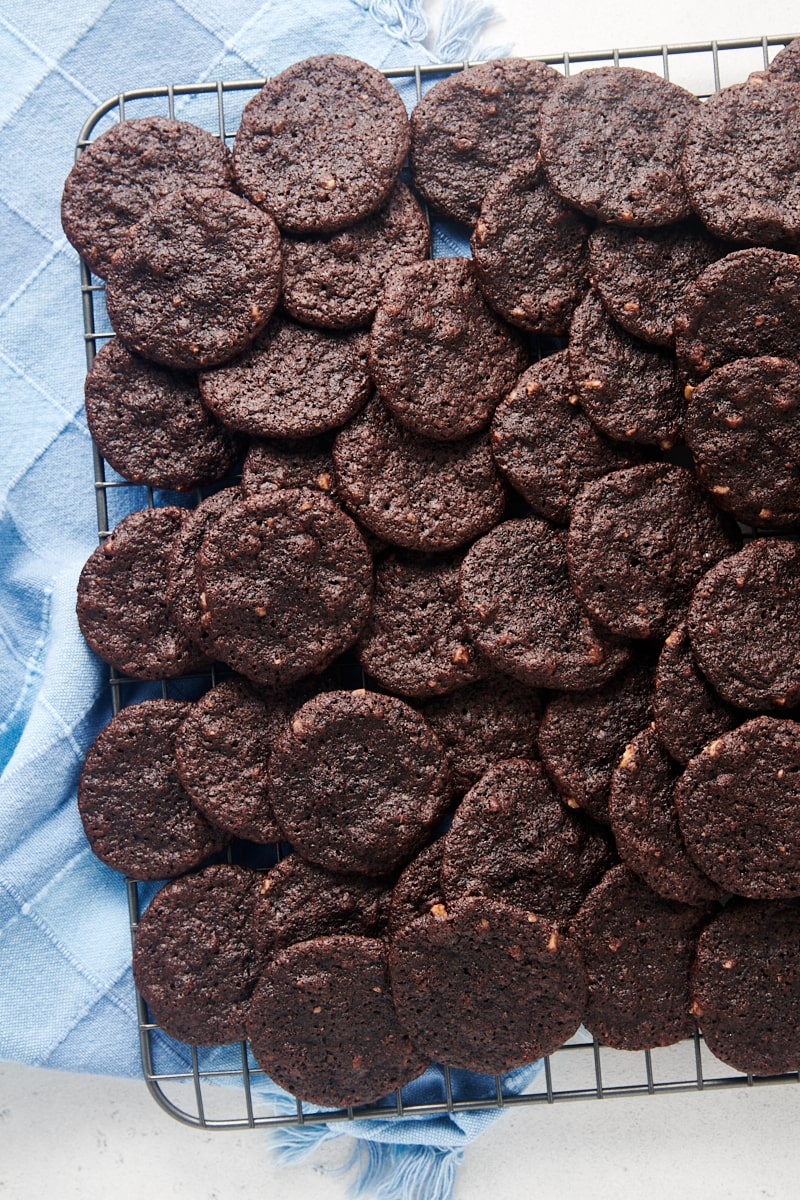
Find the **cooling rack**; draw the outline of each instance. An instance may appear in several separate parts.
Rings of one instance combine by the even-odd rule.
[[[151,1019],[142,998],[137,996],[141,1058],[145,1081],[157,1104],[180,1122],[209,1129],[229,1129],[441,1114],[575,1100],[757,1087],[771,1084],[800,1082],[800,1073],[763,1077],[741,1074],[712,1057],[700,1034],[670,1047],[644,1052],[614,1051],[602,1046],[582,1030],[572,1040],[544,1061],[538,1074],[521,1095],[511,1091],[501,1076],[485,1077],[485,1088],[460,1099],[454,1071],[443,1067],[440,1097],[426,1102],[409,1102],[398,1092],[376,1105],[321,1112],[297,1100],[292,1111],[277,1112],[260,1094],[259,1083],[265,1076],[245,1043],[219,1050],[182,1046],[187,1066],[183,1072],[158,1070],[158,1045],[168,1038]],[[568,75],[576,68],[623,63],[657,72],[704,97],[764,67],[796,34],[536,56]],[[111,124],[134,116],[159,115],[189,119],[231,143],[245,104],[266,82],[262,79],[175,84],[126,91],[109,99],[90,116],[78,137],[77,154]],[[114,475],[94,448],[95,490],[99,538],[103,540],[120,517],[138,508],[187,500],[161,491],[130,484]],[[132,699],[152,695],[181,698],[204,692],[217,678],[213,668],[195,676],[149,685],[125,678],[112,669],[109,682],[114,713]],[[104,285],[81,263],[81,288],[87,368],[99,347],[113,335],[105,314]],[[470,65],[466,62],[385,70],[409,106],[421,97],[427,84]],[[131,938],[151,886],[127,881]],[[280,848],[266,847],[259,861],[248,865],[270,866],[280,855]]]

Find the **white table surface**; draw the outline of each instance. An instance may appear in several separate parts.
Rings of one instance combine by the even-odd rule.
[[[453,1200],[516,1200],[533,1196],[548,1200],[587,1195],[599,1200],[794,1200],[800,1192],[800,1087],[782,1085],[746,1090],[577,1101],[523,1108],[508,1113],[466,1150]],[[267,1131],[207,1132],[187,1128],[161,1111],[140,1081],[74,1075],[0,1063],[0,1199],[31,1200],[46,1195],[58,1200],[132,1200],[191,1197],[195,1200],[270,1200],[345,1200],[349,1180],[335,1171],[343,1162],[345,1138],[325,1145],[306,1164],[278,1167],[271,1158]],[[497,19],[483,36],[485,45],[509,44],[514,53],[544,54],[779,34],[799,30],[800,8],[786,0],[762,0],[759,5],[732,0],[672,0],[670,7],[627,4],[614,0],[537,4],[516,0],[494,0]],[[425,0],[433,25],[431,44],[443,1]]]

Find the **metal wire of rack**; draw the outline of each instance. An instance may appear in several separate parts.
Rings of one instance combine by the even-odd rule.
[[[425,1102],[407,1102],[399,1091],[379,1104],[319,1113],[297,1099],[294,1112],[276,1112],[260,1099],[258,1084],[264,1074],[245,1043],[230,1047],[223,1063],[203,1047],[184,1047],[189,1062],[185,1071],[159,1071],[156,1062],[156,1039],[169,1040],[150,1017],[143,999],[137,995],[139,1036],[144,1079],[155,1101],[179,1122],[207,1129],[234,1129],[412,1116],[424,1116],[574,1100],[752,1088],[778,1083],[800,1083],[800,1072],[762,1078],[740,1073],[712,1057],[700,1034],[670,1047],[642,1052],[609,1050],[583,1030],[543,1062],[539,1074],[521,1095],[508,1091],[501,1076],[486,1076],[486,1092],[459,1099],[450,1068],[443,1067],[443,1097]],[[655,71],[704,97],[769,65],[772,57],[796,36],[788,35],[534,56],[570,75],[575,67],[633,65]],[[77,155],[111,124],[136,116],[159,114],[190,119],[231,143],[244,105],[266,82],[260,79],[174,84],[125,91],[101,104],[86,121],[76,144]],[[95,447],[94,464],[98,536],[102,542],[120,517],[140,507],[175,502],[174,494],[130,483],[111,473]],[[149,685],[124,677],[111,668],[109,683],[114,714],[135,696],[185,697],[193,691],[198,695],[217,681],[214,667],[198,675]],[[103,304],[104,284],[81,262],[81,289],[87,369],[91,365],[99,346],[113,336]],[[466,62],[385,70],[410,105],[421,98],[426,84],[471,65]],[[135,933],[148,885],[127,880],[131,940]],[[263,867],[280,857],[280,850],[264,847]]]

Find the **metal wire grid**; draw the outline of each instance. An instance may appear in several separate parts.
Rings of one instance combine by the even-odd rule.
[[[570,1100],[763,1086],[768,1084],[800,1082],[800,1073],[758,1078],[729,1069],[710,1054],[700,1034],[669,1048],[640,1052],[610,1051],[583,1031],[543,1062],[542,1070],[524,1094],[509,1094],[501,1076],[486,1076],[486,1093],[457,1100],[450,1068],[443,1068],[443,1098],[425,1103],[405,1103],[399,1091],[379,1105],[313,1113],[297,1099],[294,1113],[275,1114],[259,1101],[258,1080],[264,1074],[244,1042],[231,1050],[231,1066],[210,1066],[205,1048],[190,1047],[190,1067],[186,1071],[162,1072],[154,1064],[155,1037],[167,1037],[151,1019],[142,997],[137,996],[141,1058],[146,1083],[157,1104],[182,1123],[214,1130],[440,1114]],[[789,35],[535,56],[569,75],[574,67],[631,64],[657,72],[704,96],[767,66],[776,52],[797,36]],[[231,143],[244,105],[266,82],[261,79],[177,84],[127,91],[109,99],[90,116],[78,137],[77,155],[111,123],[156,112],[180,118],[183,101],[208,101],[203,118],[190,117]],[[106,477],[106,464],[95,446],[94,461],[98,534],[101,541],[110,533],[109,496],[118,491],[123,513],[146,505],[171,502],[157,490]],[[114,335],[98,302],[106,287],[81,262],[81,289],[87,369],[100,345]],[[383,73],[420,100],[425,84],[471,65],[465,62],[391,69]],[[217,681],[214,667],[196,676],[152,685],[161,696],[184,695],[187,684],[202,691]],[[144,686],[111,669],[109,682],[115,714],[126,702],[126,689]],[[143,900],[143,885],[129,879],[127,883],[131,939],[135,933]],[[205,493],[199,488],[194,499],[198,502]]]

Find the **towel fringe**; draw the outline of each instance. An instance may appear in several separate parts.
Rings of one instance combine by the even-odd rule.
[[[423,42],[428,33],[429,25],[422,0],[355,0],[356,4],[368,13],[386,33],[393,37],[406,42]]]
[[[507,55],[510,48],[502,46],[478,48],[476,44],[486,27],[497,19],[498,14],[491,4],[484,3],[480,0],[449,0],[442,13],[434,53],[435,57],[443,62],[477,61]]]

